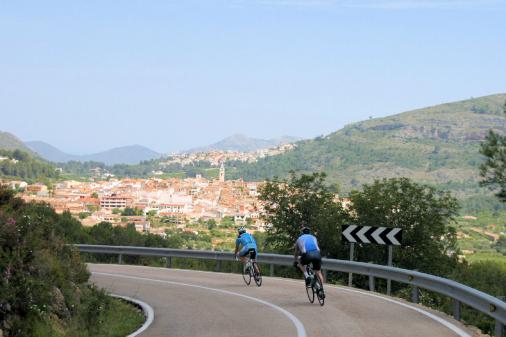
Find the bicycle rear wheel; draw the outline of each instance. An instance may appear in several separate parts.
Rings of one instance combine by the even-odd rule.
[[[251,282],[252,274],[251,270],[251,266],[246,265],[248,266],[247,267],[243,267],[243,270],[242,275],[245,283],[249,286]]]
[[[315,282],[315,286],[313,287],[313,291],[317,293],[316,294],[318,301],[321,306],[323,306],[325,302],[325,297],[323,289],[323,286],[318,278],[316,278]]]
[[[257,286],[260,287],[262,284],[262,278],[259,267],[258,266],[255,261],[252,268],[253,268],[254,279]],[[256,274],[254,267],[257,267],[259,271]]]

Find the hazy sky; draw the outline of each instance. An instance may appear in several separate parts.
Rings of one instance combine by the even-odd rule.
[[[43,140],[71,153],[88,153],[123,145],[140,144],[161,152],[168,152],[211,143],[234,133],[243,133],[253,137],[270,138],[286,135],[312,137],[334,131],[346,124],[373,116],[377,117],[444,102],[506,91],[506,1],[480,0],[272,0],[89,1],[17,1],[0,0],[0,130],[12,132],[24,140]]]

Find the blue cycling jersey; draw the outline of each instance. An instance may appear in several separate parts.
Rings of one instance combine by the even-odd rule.
[[[320,251],[317,241],[316,237],[310,234],[303,234],[297,239],[296,244],[299,250],[302,254],[314,251]]]
[[[236,247],[238,247],[242,246],[242,250],[250,249],[252,248],[256,250],[257,250],[257,246],[256,242],[254,238],[251,234],[247,233],[242,233],[236,240]]]

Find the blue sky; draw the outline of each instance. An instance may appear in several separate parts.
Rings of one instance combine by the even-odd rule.
[[[24,140],[43,140],[71,153],[89,153],[127,144],[141,144],[165,153],[208,144],[235,133],[243,133],[253,137],[272,138],[284,135],[311,137],[332,132],[351,122],[388,115],[434,104],[506,91],[506,1],[482,0],[302,0],[68,1],[0,1],[0,130],[12,132]]]

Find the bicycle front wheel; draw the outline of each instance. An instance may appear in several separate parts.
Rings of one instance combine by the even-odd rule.
[[[250,270],[252,268],[248,267],[243,267],[243,270],[242,275],[245,283],[249,286],[251,282],[251,280],[252,274]]]
[[[310,303],[314,303],[314,299],[315,295],[314,288],[310,286],[311,287],[306,286],[306,291],[308,298],[310,302]]]

